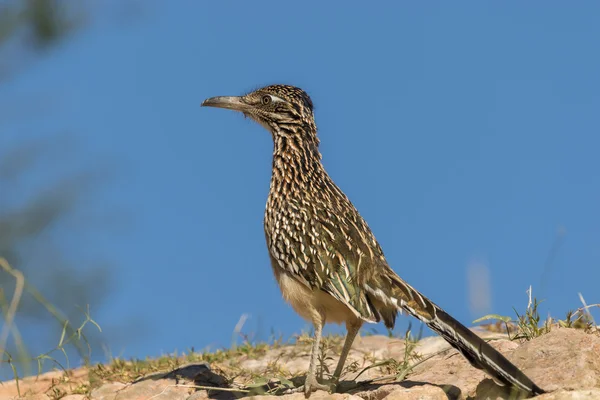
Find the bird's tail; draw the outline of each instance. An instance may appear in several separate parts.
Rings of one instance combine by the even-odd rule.
[[[459,351],[475,367],[483,370],[497,382],[520,390],[533,395],[541,394],[545,392],[533,382],[519,369],[500,353],[485,341],[440,308],[436,306],[436,314],[434,318],[426,322],[431,329],[440,335],[451,345]]]
[[[438,306],[394,274],[392,281],[391,296],[387,296],[379,289],[371,293],[381,301],[390,305],[394,305],[399,311],[403,310],[425,323],[434,331],[445,339],[451,346],[455,348],[475,367],[484,371],[500,384],[516,388],[531,395],[546,393],[532,381],[512,363],[485,341],[444,311]]]

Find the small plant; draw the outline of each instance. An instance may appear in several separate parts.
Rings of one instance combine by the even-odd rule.
[[[393,358],[387,359],[379,362],[375,362],[371,365],[365,368],[356,376],[355,380],[366,371],[373,368],[379,368],[386,376],[372,380],[372,382],[383,380],[388,380],[393,378],[397,381],[401,381],[405,379],[415,366],[425,361],[421,355],[416,352],[417,345],[422,336],[423,330],[422,326],[419,333],[416,337],[412,335],[412,325],[410,322],[404,335],[404,351],[402,360],[397,360]]]
[[[548,317],[540,327],[540,317],[538,309],[540,303],[535,297],[527,308],[524,315],[520,315],[516,309],[514,309],[517,316],[517,321],[518,330],[515,336],[512,337],[511,340],[524,340],[528,341],[534,338],[538,337],[551,331],[552,323],[552,318]]]
[[[318,356],[318,376],[322,379],[324,374],[331,378],[331,373],[329,369],[328,362],[332,362],[336,360],[329,354],[340,354],[343,341],[343,337],[339,335],[330,335],[322,337],[320,345],[320,350]]]
[[[600,334],[600,330],[596,324],[592,316],[587,312],[586,307],[582,307],[574,311],[572,310],[568,311],[564,320],[558,320],[559,326],[566,328],[581,329],[587,333]],[[600,307],[599,303],[591,306]]]
[[[423,325],[421,325],[418,335],[415,338],[411,333],[411,325],[410,323],[405,334],[405,349],[402,363],[401,367],[401,371],[405,371],[402,376],[402,380],[409,373],[411,372],[415,365],[412,361],[420,361],[424,358],[415,351],[418,343],[421,339],[423,335]]]
[[[74,347],[82,358],[85,364],[88,364],[91,351],[90,345],[84,332],[88,324],[94,325],[101,332],[100,326],[90,317],[89,307],[83,311],[85,319],[78,327],[74,325],[34,287],[29,284],[21,272],[11,267],[5,258],[0,257],[0,270],[14,277],[16,283],[14,293],[9,303],[1,289],[0,291],[0,309],[4,318],[4,324],[0,333],[0,352],[2,356],[0,363],[8,365],[12,370],[18,394],[22,395],[19,384],[20,380],[17,365],[21,366],[27,375],[30,371],[30,364],[37,364],[37,375],[41,374],[44,369],[44,363],[49,361],[56,367],[65,372],[64,379],[68,378],[67,371],[70,367],[69,359],[67,351],[69,347]],[[14,320],[20,300],[26,291],[52,315],[61,325],[62,331],[58,343],[53,349],[34,357],[29,356]],[[66,395],[63,387],[58,385],[66,382],[53,383],[47,395],[55,400]],[[8,340],[11,333],[18,352],[16,359],[6,350]],[[57,358],[56,353],[64,355],[64,365]]]
[[[581,329],[588,333],[599,333],[600,331],[596,325],[594,320],[589,311],[590,307],[600,307],[600,304],[586,305],[580,293],[580,298],[584,306],[574,311],[568,311],[564,320],[555,319],[549,316],[542,323],[538,309],[541,302],[534,297],[532,299],[532,288],[530,287],[527,291],[529,298],[528,304],[524,314],[521,314],[514,308],[517,318],[514,322],[511,317],[494,314],[489,314],[472,322],[477,323],[487,320],[498,320],[504,323],[509,340],[523,340],[527,341],[550,332],[553,327],[561,327],[566,328]],[[516,332],[513,327],[516,326]]]
[[[405,379],[408,374],[412,371],[415,365],[414,361],[419,361],[423,358],[416,352],[417,345],[422,336],[422,328],[416,337],[413,336],[411,332],[411,325],[410,323],[405,333],[404,342],[405,347],[402,361],[396,361],[394,367],[396,376],[396,380],[401,381]]]
[[[496,314],[488,314],[472,322],[477,323],[487,320],[499,320],[504,322],[509,340],[523,340],[528,341],[551,331],[553,318],[548,317],[540,327],[540,317],[538,309],[541,302],[534,297],[532,299],[532,289],[531,286],[527,291],[529,298],[527,307],[525,313],[521,315],[515,308],[513,308],[517,316],[516,322],[511,317],[503,316]],[[511,324],[516,324],[516,332],[511,335]]]

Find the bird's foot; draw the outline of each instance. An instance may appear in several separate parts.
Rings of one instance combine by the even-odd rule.
[[[303,392],[307,399],[313,391],[320,390],[326,391],[334,394],[337,384],[333,383],[322,384],[318,382],[315,376],[310,376],[305,379],[304,385],[303,385],[293,390],[294,393]]]

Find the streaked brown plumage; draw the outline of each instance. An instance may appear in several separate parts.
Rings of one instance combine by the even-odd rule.
[[[302,89],[286,85],[271,85],[240,97],[215,97],[205,100],[202,105],[238,110],[257,121],[271,132],[274,144],[272,176],[264,223],[267,244],[274,273],[284,297],[300,315],[313,323],[315,332],[311,361],[304,388],[308,396],[312,390],[329,388],[316,380],[316,361],[323,324],[331,322],[347,324],[348,334],[333,379],[335,385],[339,378],[352,343],[363,322],[383,321],[387,327],[393,327],[398,311],[405,311],[424,322],[463,354],[476,368],[483,369],[498,382],[529,394],[539,394],[544,392],[496,350],[400,278],[389,266],[379,245],[370,229],[348,198],[333,182],[322,165],[316,126],[314,121],[312,101]]]

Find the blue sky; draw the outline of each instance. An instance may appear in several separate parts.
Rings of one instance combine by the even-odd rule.
[[[229,346],[234,328],[242,313],[251,315],[243,330],[265,340],[272,331],[287,337],[309,327],[283,302],[271,272],[261,223],[269,184],[272,143],[264,128],[229,111],[199,108],[202,100],[215,95],[239,95],[266,84],[285,83],[303,87],[313,98],[326,169],[368,221],[393,268],[410,283],[466,324],[488,312],[513,316],[512,306],[524,310],[528,285],[545,301],[541,310],[557,316],[580,306],[579,291],[590,304],[600,302],[600,195],[599,118],[600,102],[599,3],[586,1],[570,7],[558,2],[470,2],[452,3],[384,2],[368,6],[362,2],[215,2],[143,2],[131,21],[98,14],[92,23],[0,86],[0,105],[33,100],[44,112],[31,121],[17,115],[7,120],[3,143],[16,144],[36,137],[67,133],[76,138],[77,150],[67,161],[71,171],[91,165],[110,165],[111,179],[85,207],[99,214],[112,209],[123,215],[123,228],[109,234],[80,235],[69,231],[60,232],[60,244],[76,257],[84,254],[114,263],[114,285],[108,303],[90,309],[103,328],[107,348],[114,354],[141,358],[179,349]],[[476,309],[470,303],[468,271],[475,263],[488,267],[490,304]],[[559,232],[565,233],[549,269],[544,266]],[[400,317],[396,328],[402,332],[410,319]],[[42,184],[45,171],[29,184]]]

